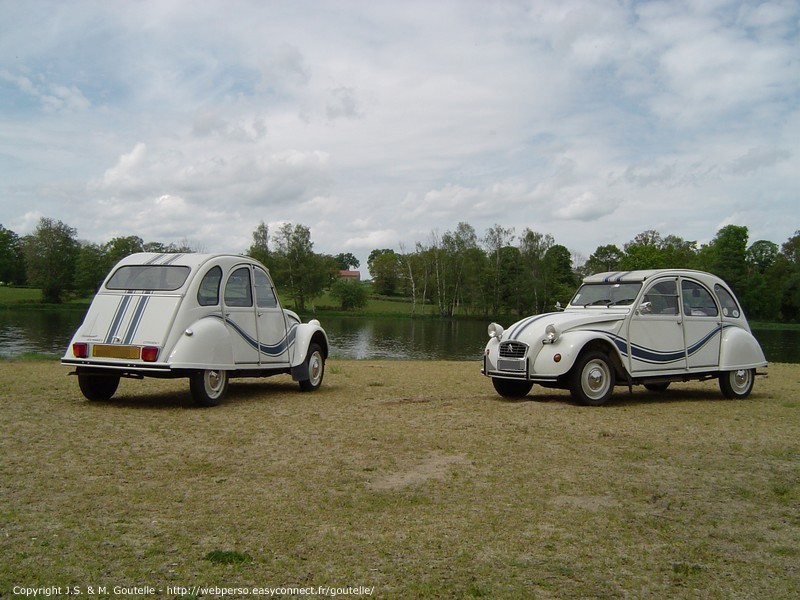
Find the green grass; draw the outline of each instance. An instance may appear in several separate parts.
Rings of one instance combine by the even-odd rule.
[[[9,304],[36,303],[41,302],[42,297],[41,290],[33,288],[21,288],[4,286],[0,286],[0,305]]]
[[[124,380],[114,400],[96,403],[81,398],[76,381],[56,361],[0,362],[0,474],[0,597],[10,597],[13,586],[107,585],[116,585],[323,586],[374,586],[378,598],[796,598],[800,593],[797,559],[800,554],[800,409],[788,400],[800,395],[800,366],[773,364],[747,401],[725,401],[713,381],[674,385],[664,395],[620,389],[607,407],[587,408],[572,403],[564,392],[538,388],[524,401],[502,400],[472,362],[331,361],[321,390],[304,395],[288,377],[235,381],[225,402],[213,409],[194,409],[184,380]]]

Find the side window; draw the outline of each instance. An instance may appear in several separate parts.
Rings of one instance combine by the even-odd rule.
[[[677,284],[675,280],[660,281],[654,285],[645,293],[644,302],[650,302],[650,312],[642,311],[643,314],[674,315],[678,315],[678,303]]]
[[[682,291],[684,314],[690,316],[717,316],[718,310],[715,302],[709,291],[704,287],[698,283],[692,281],[684,280],[681,285]]]
[[[716,283],[714,290],[722,306],[722,313],[724,316],[736,318],[741,317],[741,311],[735,299],[728,290]]]
[[[255,281],[256,301],[258,308],[273,308],[277,307],[277,301],[268,277],[266,273],[259,269],[255,269]]]
[[[220,284],[222,276],[222,271],[219,266],[215,266],[206,273],[201,282],[197,294],[197,301],[200,306],[216,306],[219,302],[219,296]]]
[[[233,272],[228,279],[225,289],[225,305],[233,307],[249,307],[253,305],[250,272],[249,267],[242,267]]]

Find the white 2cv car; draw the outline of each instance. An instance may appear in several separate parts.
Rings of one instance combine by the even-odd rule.
[[[294,312],[281,308],[274,286],[266,268],[250,257],[231,255],[138,253],[121,260],[105,279],[62,359],[62,364],[74,366],[83,395],[90,400],[108,400],[116,391],[121,377],[142,378],[147,376],[165,378],[188,377],[193,398],[198,405],[213,406],[223,400],[231,377],[258,377],[289,373],[304,391],[316,390],[321,385],[328,348],[327,335],[316,319],[304,324]]]
[[[601,273],[587,277],[563,312],[541,314],[522,319],[505,330],[494,322],[489,327],[489,340],[484,353],[482,373],[491,378],[497,392],[504,397],[525,397],[535,382],[545,387],[568,389],[575,400],[588,405],[598,406],[608,402],[616,384],[628,386],[643,384],[648,390],[663,391],[673,382],[717,378],[723,395],[728,398],[744,398],[751,393],[757,368],[766,366],[767,362],[734,295],[724,281],[708,273],[690,270],[642,270],[638,271]]]

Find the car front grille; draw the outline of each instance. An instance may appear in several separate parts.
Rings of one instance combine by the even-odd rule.
[[[527,350],[527,345],[519,342],[505,342],[500,345],[499,356],[503,358],[524,358]]]

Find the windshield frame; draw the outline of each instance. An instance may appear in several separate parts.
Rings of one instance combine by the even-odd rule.
[[[632,306],[641,292],[643,282],[599,282],[597,283],[583,283],[570,300],[570,306],[583,307],[602,307],[606,308],[614,306]]]

